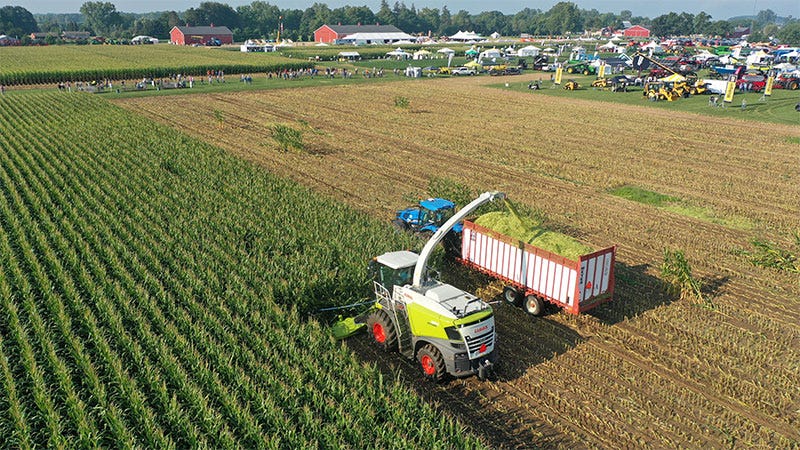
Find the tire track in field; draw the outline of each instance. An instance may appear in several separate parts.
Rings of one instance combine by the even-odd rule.
[[[515,198],[537,199],[526,203],[553,211],[562,222],[578,224],[585,240],[603,243],[619,242],[618,261],[631,266],[657,264],[663,255],[661,247],[665,241],[673,245],[690,247],[697,253],[688,255],[700,274],[722,275],[730,277],[719,289],[719,301],[734,303],[742,314],[755,317],[758,321],[723,315],[718,319],[747,332],[752,332],[756,323],[771,323],[788,330],[795,330],[800,322],[800,313],[792,305],[798,304],[766,290],[771,287],[759,281],[757,287],[750,284],[764,278],[765,270],[750,267],[743,258],[721,260],[719,251],[728,251],[717,242],[747,245],[748,232],[741,232],[616,198],[590,187],[577,185],[542,173],[531,174],[530,170],[476,155],[470,155],[413,140],[366,126],[358,130],[360,142],[381,142],[381,147],[403,149],[396,152],[358,152],[334,141],[321,139],[335,149],[332,153],[310,157],[299,155],[281,155],[268,151],[243,151],[241,147],[247,147],[247,136],[224,136],[220,133],[202,129],[202,125],[191,125],[192,132],[211,142],[223,142],[225,148],[305,184],[309,184],[358,207],[388,216],[400,200],[398,189],[422,189],[432,174],[461,180],[468,176],[471,185],[498,185]],[[265,115],[294,123],[307,119],[302,113],[259,98],[263,110],[254,119],[244,113],[245,109],[235,101],[239,97],[219,95],[224,103],[244,131],[264,128],[255,121]],[[646,355],[617,349],[607,338],[603,323],[578,322],[557,317],[557,321],[603,339],[590,339],[591,344],[608,353],[623,351],[640,370],[651,370]],[[542,417],[541,413],[525,413],[521,406],[530,403],[531,397],[523,401],[526,386],[513,380],[502,388],[495,401],[514,411],[517,418]],[[551,408],[550,426],[598,446],[607,446],[607,436],[585,437],[586,430],[572,423],[571,417]],[[340,105],[311,101],[321,106],[323,118],[314,118],[316,128],[335,130],[338,122],[327,118],[353,112]],[[759,412],[759,425],[772,417],[752,408],[743,408],[712,388],[710,402],[717,397],[729,400],[718,404],[738,416],[748,418],[747,409]],[[699,395],[710,386],[683,379],[694,389],[680,388]],[[475,395],[489,395],[491,391],[469,381],[464,382]],[[647,290],[628,285],[617,289],[627,289],[627,295],[647,295]],[[178,128],[187,124],[161,113],[160,119]],[[520,351],[523,344],[503,342],[510,355]],[[675,373],[656,371],[659,377],[672,383]],[[623,331],[637,335],[646,332],[633,326]],[[385,186],[375,186],[373,174],[379,174]],[[568,216],[571,210],[580,212],[581,216],[575,221]],[[787,293],[796,293],[798,288],[781,284]],[[506,434],[514,433],[498,425],[490,425]],[[512,178],[537,183],[532,186],[525,182],[511,183]],[[603,211],[592,210],[594,203],[603,204]],[[485,420],[476,417],[477,423],[489,427]],[[624,427],[624,422],[612,421],[613,425]],[[334,172],[327,171],[325,166],[337,168]],[[584,102],[595,108],[596,102]],[[657,238],[648,235],[654,229]],[[568,103],[581,101],[567,98]]]
[[[461,164],[471,162],[473,167],[478,169],[478,171],[491,177],[508,174],[508,170],[502,170],[497,168],[493,165],[486,163],[477,163],[464,159]],[[379,164],[362,158],[358,160],[360,163],[355,163],[350,159],[350,164],[354,165],[363,171],[373,171],[377,167],[383,167]],[[441,163],[448,161],[452,163],[452,155],[445,152],[433,151],[426,154],[427,157]],[[347,192],[347,190],[336,186],[317,176],[312,177],[321,184],[337,189],[343,192]],[[395,169],[396,174],[395,179],[407,178],[408,169]],[[553,182],[549,182],[550,186],[554,186],[561,183]],[[379,135],[375,135],[371,137],[376,139],[384,137]],[[307,172],[300,172],[307,177],[312,176]],[[340,158],[340,164],[345,162],[345,158]],[[432,166],[437,164],[433,161]],[[352,191],[347,194],[353,195]]]
[[[638,355],[624,350],[617,346],[603,346],[590,341],[588,345],[593,345],[599,349],[638,367],[642,370],[647,371],[656,370],[663,377],[671,382],[704,398],[715,404],[725,407],[740,416],[756,423],[763,428],[775,431],[790,439],[800,440],[800,433],[794,428],[773,417],[769,417],[754,409],[728,398],[716,395],[712,391],[703,389],[685,380],[685,378],[670,369],[659,364],[654,365],[652,361],[645,361]]]

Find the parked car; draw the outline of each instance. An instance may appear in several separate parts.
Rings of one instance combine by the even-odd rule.
[[[476,70],[468,67],[462,66],[461,67],[457,67],[451,70],[451,74],[454,75],[476,75]]]

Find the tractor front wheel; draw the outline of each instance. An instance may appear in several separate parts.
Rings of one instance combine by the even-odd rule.
[[[417,355],[417,359],[419,363],[423,375],[427,380],[438,383],[442,381],[446,374],[446,369],[444,360],[441,354],[437,348],[431,344],[427,344],[420,349]]]
[[[393,220],[392,221],[392,225],[398,230],[404,232],[408,230],[408,226],[407,223],[400,219],[395,219]]]
[[[528,295],[525,299],[524,305],[526,312],[532,315],[538,316],[542,314],[544,309],[544,304],[543,300],[539,297],[535,295]]]
[[[371,335],[374,344],[385,352],[390,352],[395,350],[397,346],[397,335],[394,325],[391,320],[383,310],[378,310],[371,313],[366,320],[367,328]]]

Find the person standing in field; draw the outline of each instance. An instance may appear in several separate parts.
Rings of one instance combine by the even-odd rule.
[[[4,95],[5,93],[5,85],[1,84],[0,85],[0,95]]]

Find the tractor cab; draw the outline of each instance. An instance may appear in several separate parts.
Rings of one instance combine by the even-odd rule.
[[[428,198],[430,199],[421,200],[417,206],[411,207],[397,212],[396,217],[393,223],[400,228],[417,232],[435,233],[441,225],[445,223],[455,213],[455,203],[446,199],[438,198]],[[459,223],[454,226],[453,230],[457,233],[461,232],[463,226]]]

